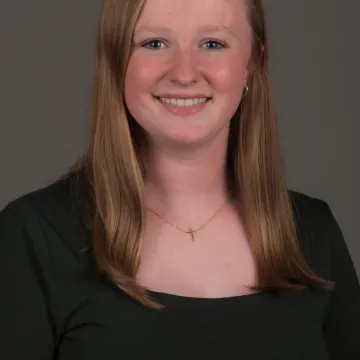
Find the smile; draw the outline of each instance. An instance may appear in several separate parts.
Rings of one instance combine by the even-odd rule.
[[[205,98],[207,97],[199,98],[186,99],[174,98],[168,98],[157,96],[153,96],[162,106],[165,110],[173,114],[184,117],[186,116],[193,115],[202,111],[208,106],[208,104],[212,98]]]
[[[201,97],[197,98],[171,98],[161,97],[155,96],[154,98],[162,105],[165,110],[179,116],[185,117],[186,116],[193,115],[202,111],[206,108],[209,102],[212,98]]]
[[[162,97],[158,97],[157,99],[162,102],[166,104],[169,104],[180,107],[188,107],[203,103],[204,103],[210,99],[211,98],[202,98],[186,99],[166,98]]]

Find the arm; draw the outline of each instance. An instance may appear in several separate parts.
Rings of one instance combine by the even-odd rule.
[[[360,359],[360,288],[355,269],[341,231],[328,205],[326,205],[327,222],[326,235],[330,242],[331,264],[331,280],[335,282],[335,291],[331,292],[330,299],[330,307],[323,331],[328,350],[329,356],[331,360],[356,360]]]
[[[53,328],[50,312],[48,291],[45,278],[45,272],[51,269],[45,269],[41,258],[42,254],[41,248],[44,247],[44,254],[46,250],[45,240],[35,214],[17,200],[0,212],[0,286],[1,290],[0,301],[0,358],[22,360],[34,359],[39,360],[49,360],[53,358],[54,339],[52,334]]]

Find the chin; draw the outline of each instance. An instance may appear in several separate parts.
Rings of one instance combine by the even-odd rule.
[[[210,131],[195,131],[191,131],[190,132],[188,128],[187,131],[182,132],[180,131],[164,134],[163,133],[161,137],[168,147],[171,147],[185,150],[188,149],[188,150],[193,149],[199,147],[212,140],[214,140],[214,133]]]

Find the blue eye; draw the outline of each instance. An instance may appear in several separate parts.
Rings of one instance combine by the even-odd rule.
[[[216,50],[224,48],[228,47],[227,46],[225,43],[215,40],[209,40],[204,43],[206,49],[211,50]]]
[[[155,50],[158,50],[163,48],[162,45],[164,45],[162,41],[157,39],[153,39],[155,40],[151,40],[141,45],[143,46],[143,47]]]
[[[226,43],[216,40],[206,40],[201,47],[206,49],[207,50],[218,50],[229,47],[225,44]],[[166,45],[165,46],[164,41],[163,41],[159,39],[152,39],[141,44],[142,47],[153,50],[159,50],[164,49]]]

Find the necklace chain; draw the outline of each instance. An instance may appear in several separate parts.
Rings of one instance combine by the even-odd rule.
[[[198,228],[196,229],[189,228],[186,230],[172,223],[155,211],[149,208],[147,209],[151,212],[157,216],[170,225],[183,232],[190,235],[192,241],[196,240],[195,239],[195,233],[199,231],[205,227],[220,211],[229,201],[229,198],[225,203],[221,205],[221,207],[217,209],[215,213],[204,223]]]

